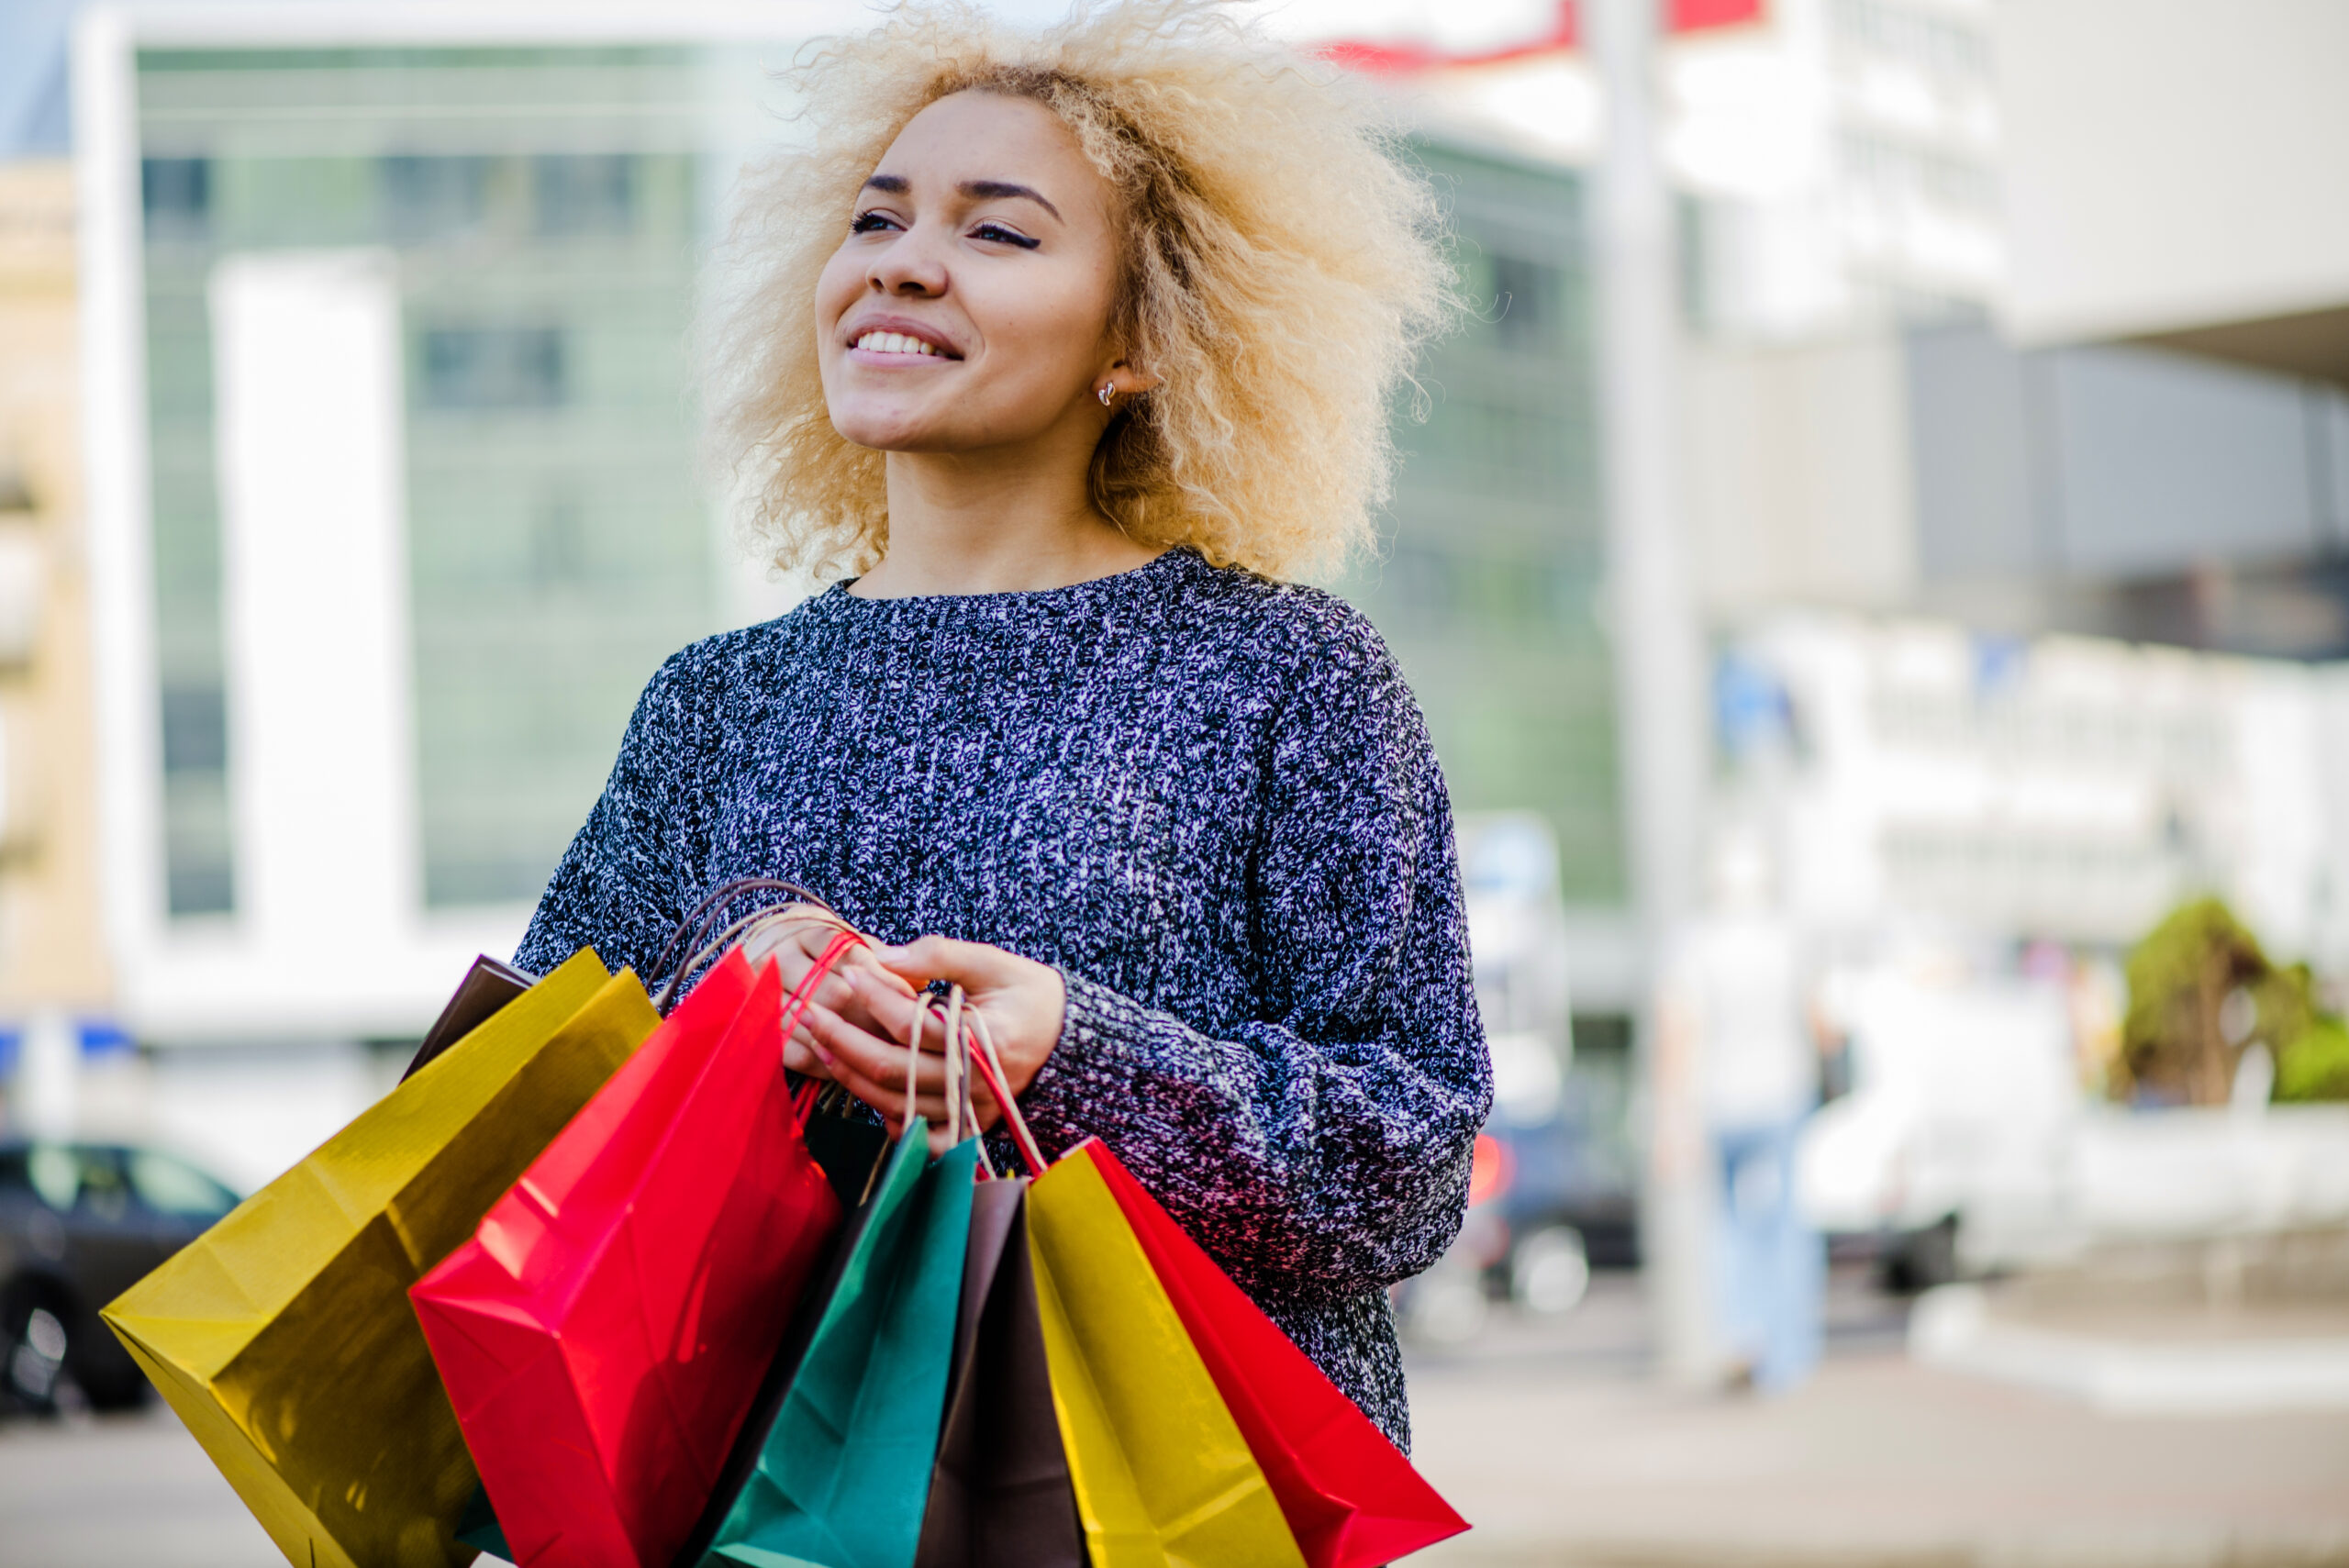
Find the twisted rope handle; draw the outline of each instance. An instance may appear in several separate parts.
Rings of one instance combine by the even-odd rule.
[[[731,923],[708,940],[680,966],[653,999],[656,1006],[665,1013],[684,983],[704,964],[739,941],[746,942],[763,931],[809,924],[823,926],[863,942],[866,939],[828,907],[796,903],[780,909],[762,909]]]
[[[871,942],[818,895],[796,883],[783,878],[750,877],[729,882],[705,896],[685,915],[655,962],[648,978],[668,977],[652,1000],[664,1015],[686,981],[705,963],[738,941],[746,942],[763,931],[807,923],[829,927],[836,934],[788,997],[780,1037],[785,1045],[800,1024],[818,985],[852,947]],[[1017,1149],[1031,1175],[1041,1175],[1047,1163],[1011,1093],[984,1016],[959,985],[951,985],[943,1005],[927,999],[918,1006],[908,1050],[904,1120],[909,1125],[914,1117],[919,1054],[932,1008],[941,1012],[950,1143],[978,1133],[972,1076],[984,1079],[1001,1110]],[[728,902],[763,891],[788,894],[795,902],[782,908],[762,907],[710,934]],[[827,1090],[820,1081],[810,1079],[794,1095],[795,1111],[804,1122]],[[994,1168],[982,1143],[979,1158],[992,1177]],[[671,964],[681,951],[689,955],[672,971]]]
[[[984,1076],[1012,1133],[1014,1142],[1032,1176],[1041,1176],[1047,1163],[1013,1096],[983,1015],[974,1005],[968,1011],[971,1036],[979,1048],[970,1060]]]
[[[684,916],[643,978],[649,987],[667,977],[668,982],[658,994],[662,1007],[711,950],[706,944],[710,930],[727,904],[755,894],[774,892],[788,894],[795,902],[818,908],[837,920],[827,900],[794,881],[771,877],[743,877],[728,882],[703,897]],[[673,973],[672,966],[682,952],[698,954]],[[763,908],[751,917],[776,913],[773,908]],[[719,938],[720,949],[727,939]],[[735,929],[746,922],[737,921]]]

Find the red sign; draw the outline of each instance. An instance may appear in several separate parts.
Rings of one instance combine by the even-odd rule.
[[[1439,67],[1495,64],[1543,53],[1570,50],[1577,43],[1576,6],[1573,0],[1561,0],[1553,9],[1550,27],[1503,46],[1477,51],[1453,52],[1434,44],[1406,39],[1388,41],[1344,40],[1322,46],[1316,52],[1340,65],[1374,74],[1400,74]]]
[[[1316,52],[1340,65],[1373,74],[1402,74],[1436,68],[1501,63],[1543,53],[1572,50],[1580,40],[1576,0],[1559,0],[1548,28],[1503,46],[1477,51],[1453,52],[1432,43],[1406,39],[1387,41],[1342,40],[1320,46]],[[1761,23],[1766,17],[1767,0],[1660,0],[1666,32],[1679,35]]]
[[[1767,0],[1664,0],[1666,31],[1678,34],[1759,23],[1765,19]]]

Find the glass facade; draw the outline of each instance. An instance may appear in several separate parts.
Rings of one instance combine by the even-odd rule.
[[[1478,313],[1435,349],[1422,373],[1426,421],[1400,410],[1397,436],[1405,454],[1385,554],[1337,586],[1373,615],[1425,708],[1457,810],[1534,810],[1556,831],[1562,891],[1569,904],[1615,906],[1625,899],[1611,657],[1599,616],[1604,560],[1582,183],[1577,177],[1424,145],[1419,154],[1447,195],[1457,234],[1462,283]]]
[[[695,481],[685,352],[697,263],[758,77],[749,50],[642,48],[147,50],[138,55],[167,888],[174,917],[236,909],[231,728],[207,286],[222,260],[245,252],[365,248],[395,258],[404,356],[406,524],[421,885],[429,906],[490,905],[534,897],[601,784],[633,697],[662,657],[718,626],[724,612],[713,523]],[[1388,635],[1429,715],[1460,809],[1538,809],[1556,829],[1567,898],[1602,905],[1622,898],[1609,662],[1596,612],[1601,561],[1580,187],[1573,178],[1431,146],[1420,153],[1451,195],[1465,285],[1490,307],[1437,350],[1423,377],[1429,417],[1399,417],[1407,461],[1383,557],[1341,584]]]
[[[405,356],[405,447],[417,805],[427,905],[471,905],[532,898],[599,787],[632,698],[661,657],[714,627],[718,599],[710,519],[694,482],[685,344],[706,205],[705,57],[696,50],[145,50],[139,56],[156,582],[169,908],[176,916],[228,912],[236,906],[221,571],[207,280],[224,256],[260,250],[379,247],[396,256]]]

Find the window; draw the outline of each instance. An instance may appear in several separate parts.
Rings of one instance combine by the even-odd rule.
[[[1929,15],[1875,0],[1837,0],[1832,11],[1833,24],[1840,39],[1860,51],[1890,58],[1920,72],[1952,82],[1987,85],[1992,76],[1993,63],[1989,44],[1983,32],[1945,17]]]
[[[201,239],[208,233],[211,200],[211,165],[207,160],[192,158],[147,158],[141,161],[142,206],[147,234],[150,239]]]
[[[467,233],[480,227],[487,210],[491,160],[479,156],[440,157],[393,156],[381,161],[380,183],[387,228],[395,238],[410,240],[435,239]]]
[[[26,1168],[32,1187],[47,1206],[60,1212],[85,1209],[109,1219],[120,1219],[128,1204],[123,1173],[115,1151],[106,1148],[36,1143],[29,1151]]]
[[[219,1218],[236,1206],[237,1197],[226,1187],[178,1159],[151,1151],[137,1151],[129,1154],[128,1166],[131,1187],[140,1203],[150,1209],[171,1216],[208,1220]]]
[[[1894,206],[1920,205],[1953,212],[1981,216],[1995,215],[1999,205],[1996,177],[1982,164],[1871,135],[1845,131],[1839,139],[1839,158],[1847,179],[1870,199]]]
[[[1491,258],[1497,335],[1504,347],[1521,351],[1549,351],[1555,348],[1562,308],[1562,271],[1554,264],[1505,253],[1494,253]]]
[[[635,189],[633,160],[623,156],[543,155],[533,160],[536,232],[548,237],[627,234],[634,229]]]
[[[427,330],[422,336],[422,401],[427,407],[442,409],[551,408],[564,403],[565,359],[562,334],[553,328],[494,328]]]
[[[225,773],[227,761],[225,693],[217,686],[192,687],[166,686],[161,694],[163,766],[167,774]]]

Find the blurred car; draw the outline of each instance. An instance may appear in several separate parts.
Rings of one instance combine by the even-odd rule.
[[[1505,1297],[1535,1313],[1563,1313],[1580,1303],[1593,1265],[1634,1262],[1632,1174],[1623,1120],[1623,1054],[1613,1051],[1577,1069],[1566,969],[1567,953],[1553,833],[1542,818],[1525,813],[1467,814],[1460,819],[1460,855],[1477,998],[1493,1071],[1494,1110],[1476,1143],[1468,1213],[1459,1238],[1436,1266],[1397,1289],[1398,1323],[1416,1340],[1439,1344],[1463,1343],[1481,1330],[1490,1300]]]
[[[2083,1105],[2075,1068],[2068,1002],[2061,987],[2032,979],[1920,975],[1889,965],[1853,984],[1847,1007],[1851,1035],[1851,1092],[1819,1110],[1805,1129],[1796,1159],[1798,1187],[1806,1217],[1849,1254],[1873,1253],[1888,1287],[1919,1290],[2028,1262],[2059,1247],[2068,1224],[2068,1169]]]
[[[229,1211],[239,1200],[230,1189],[181,1159],[154,1150],[112,1144],[0,1141],[0,1405],[44,1412],[82,1400],[97,1409],[128,1408],[144,1398],[147,1380],[99,1317],[98,1310]]]

